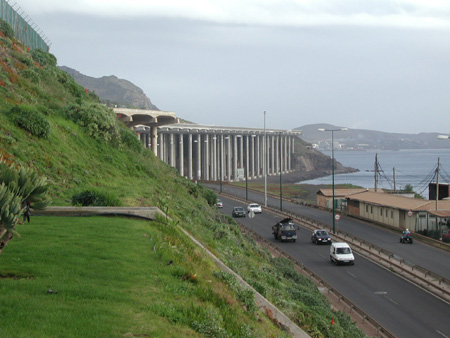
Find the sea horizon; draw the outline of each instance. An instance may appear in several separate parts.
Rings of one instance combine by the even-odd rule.
[[[404,189],[406,185],[410,184],[415,192],[428,199],[428,184],[432,182],[436,183],[438,160],[440,165],[439,176],[439,183],[444,184],[450,184],[450,148],[448,149],[418,149],[384,150],[334,150],[334,156],[336,160],[346,167],[351,167],[359,170],[359,172],[343,174],[335,174],[334,177],[335,184],[350,184],[367,188],[375,188],[375,156],[377,156],[378,162],[378,175],[377,188],[396,190]],[[333,183],[331,175],[310,180],[298,182],[300,184],[311,184],[320,185]],[[331,157],[331,151],[324,150],[323,153]]]

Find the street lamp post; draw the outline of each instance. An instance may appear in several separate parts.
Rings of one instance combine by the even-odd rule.
[[[336,222],[335,215],[336,217],[335,198],[335,187],[334,174],[335,170],[334,159],[334,132],[337,131],[347,131],[348,129],[349,128],[329,129],[319,128],[318,130],[322,132],[329,131],[331,132],[331,136],[332,136],[331,140],[332,160],[332,207],[333,227],[333,234],[337,233],[336,232]]]
[[[279,134],[279,163],[280,181],[280,211],[284,210],[283,209],[282,200],[282,163],[281,148],[282,150],[281,143],[281,131]]]
[[[264,171],[264,204],[266,208],[267,206],[267,165],[268,167],[267,158],[267,144],[266,125],[266,111],[264,111],[264,142],[263,151],[264,163],[263,167]]]

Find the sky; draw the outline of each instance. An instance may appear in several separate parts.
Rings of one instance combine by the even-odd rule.
[[[67,66],[89,76],[98,77],[113,75],[131,82],[141,88],[159,110],[175,112],[178,117],[203,125],[280,129],[288,130],[315,123],[326,123],[342,127],[414,134],[424,132],[450,133],[450,0],[165,0],[69,0],[8,0],[31,17],[51,43],[50,52],[55,55],[60,66]]]

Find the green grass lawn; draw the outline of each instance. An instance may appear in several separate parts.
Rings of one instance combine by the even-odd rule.
[[[0,337],[7,337],[167,337],[205,337],[222,336],[251,337],[284,335],[267,319],[250,313],[243,308],[221,281],[214,276],[215,266],[175,228],[160,223],[120,218],[91,217],[87,218],[33,217],[32,223],[19,226],[22,238],[11,241],[0,256]]]

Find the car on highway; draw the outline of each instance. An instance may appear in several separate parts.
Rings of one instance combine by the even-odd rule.
[[[258,213],[262,213],[262,208],[259,204],[255,203],[252,203],[247,206],[247,210],[248,212],[252,211],[256,214]]]
[[[223,204],[221,200],[219,198],[216,203],[216,207],[219,208],[223,208]]]
[[[329,234],[326,230],[320,229],[313,231],[311,238],[312,243],[316,244],[331,244],[331,238]]]
[[[233,207],[232,214],[233,217],[246,217],[246,212],[244,208],[243,207],[235,206],[237,207]]]
[[[335,242],[331,244],[330,249],[330,259],[332,263],[333,261],[336,265],[343,264],[348,264],[353,265],[354,263],[354,256],[350,247],[347,243],[343,242]]]
[[[289,240],[293,242],[295,242],[297,238],[297,228],[294,223],[293,223],[291,218],[284,218],[284,219],[278,222],[274,225],[272,227],[272,232],[276,240],[284,241],[288,241]]]

